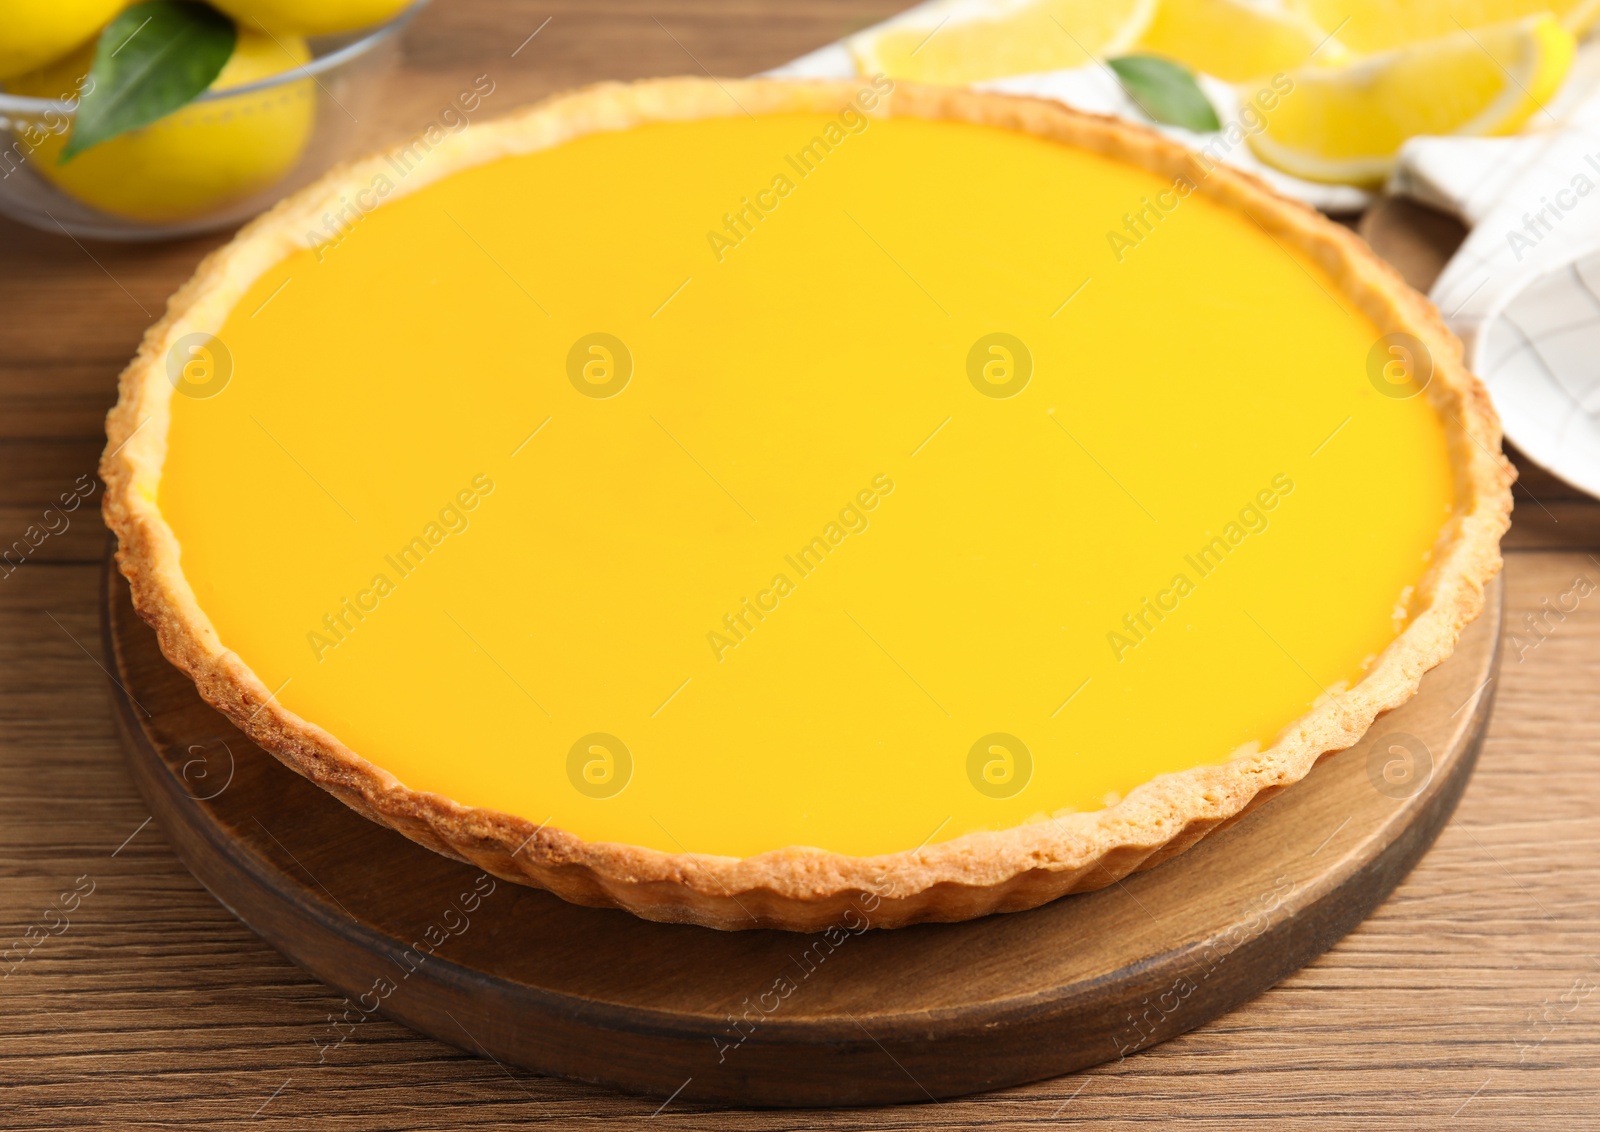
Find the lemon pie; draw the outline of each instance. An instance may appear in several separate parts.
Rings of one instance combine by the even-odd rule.
[[[596,87],[345,167],[247,226],[177,294],[123,376],[102,468],[121,567],[168,657],[254,741],[367,816],[439,851],[576,902],[717,927],[824,928],[855,907],[878,927],[1028,908],[1165,860],[1358,740],[1377,714],[1404,702],[1479,610],[1511,506],[1496,417],[1436,314],[1346,230],[1150,132],[1042,102],[879,79],[848,83],[670,80]]]

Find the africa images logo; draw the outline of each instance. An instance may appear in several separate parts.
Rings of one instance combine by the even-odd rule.
[[[631,780],[634,764],[632,752],[620,738],[605,732],[596,732],[581,736],[568,751],[567,770],[569,781],[581,794],[594,799],[607,799],[620,793]]]
[[[969,350],[966,366],[969,381],[978,392],[989,398],[1004,399],[1016,396],[1027,387],[1033,372],[1033,357],[1026,344],[1014,335],[996,331],[979,338]]]
[[[633,357],[626,344],[614,335],[602,332],[595,332],[583,336],[574,342],[567,355],[566,370],[571,384],[580,394],[595,399],[608,399],[621,393],[628,385],[633,374]]]
[[[968,780],[979,793],[994,799],[1007,799],[1021,793],[1031,781],[1034,766],[1032,752],[1021,739],[1008,733],[996,732],[981,737],[970,748],[967,757]]]

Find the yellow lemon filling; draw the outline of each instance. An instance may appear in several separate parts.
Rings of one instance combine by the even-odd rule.
[[[870,121],[853,114],[738,117],[612,131],[470,169],[403,196],[404,160],[322,227],[321,244],[266,269],[216,335],[178,361],[159,503],[181,546],[181,567],[220,637],[288,707],[411,786],[604,841],[739,856],[800,844],[867,856],[1103,806],[1154,777],[1264,746],[1317,700],[1352,683],[1396,635],[1456,495],[1445,434],[1425,396],[1399,396],[1371,363],[1380,335],[1319,269],[1238,214],[1141,169],[1006,129],[905,119]]]

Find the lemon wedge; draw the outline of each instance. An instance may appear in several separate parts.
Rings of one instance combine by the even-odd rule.
[[[1600,15],[1600,0],[1289,0],[1310,21],[1326,29],[1355,53],[1372,53],[1446,36],[1464,29],[1472,29],[1546,13],[1556,16],[1580,38]]]
[[[1502,135],[1514,132],[1551,97],[1571,67],[1575,50],[1574,34],[1552,17],[1547,15],[1450,35],[1406,48],[1376,55],[1339,69],[1303,68],[1288,77],[1293,86],[1271,102],[1262,131],[1250,136],[1250,145],[1260,159],[1278,169],[1312,181],[1368,185],[1381,181],[1389,172],[1402,142],[1415,135]]]
[[[1233,83],[1294,69],[1313,61],[1320,65],[1345,63],[1350,53],[1306,14],[1266,0],[1161,0],[1157,13],[1139,45],[1141,50],[1175,59],[1197,70]]]
[[[1122,53],[1137,43],[1155,15],[1156,0],[948,0],[942,3],[920,7],[901,17],[849,39],[848,44],[860,72],[926,82],[960,84],[1018,74],[1083,66],[1100,57]]]

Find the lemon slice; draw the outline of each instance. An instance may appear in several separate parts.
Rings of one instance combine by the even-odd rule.
[[[942,3],[921,7],[880,27],[856,35],[848,43],[860,72],[928,82],[960,84],[1011,75],[1083,66],[1102,56],[1122,53],[1137,43],[1155,15],[1156,0],[948,0]]]
[[[1233,82],[1291,70],[1313,61],[1320,65],[1343,63],[1350,56],[1347,50],[1304,13],[1267,0],[1161,0],[1157,13],[1139,45],[1142,50],[1176,59],[1199,71]]]
[[[1600,12],[1600,0],[1289,0],[1309,20],[1336,35],[1345,46],[1358,53],[1372,53],[1446,36],[1464,29],[1473,29],[1545,13],[1554,15],[1580,38],[1594,23]]]
[[[1408,48],[1376,55],[1352,66],[1338,69],[1303,68],[1291,75],[1292,87],[1269,103],[1261,102],[1267,124],[1249,139],[1252,149],[1266,164],[1308,180],[1369,185],[1385,178],[1403,141],[1415,135],[1499,135],[1513,133],[1554,93],[1573,63],[1575,38],[1561,23],[1547,15],[1447,36]]]

